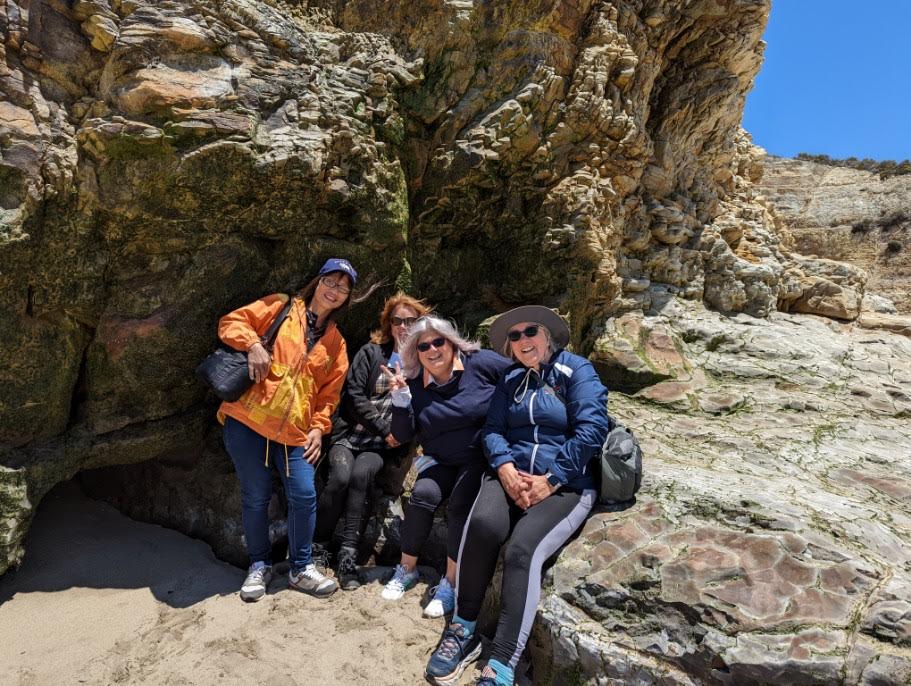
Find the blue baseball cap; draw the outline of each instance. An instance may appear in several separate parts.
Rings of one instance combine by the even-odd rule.
[[[347,274],[351,280],[352,286],[356,284],[357,278],[357,273],[349,261],[345,259],[335,258],[330,258],[324,263],[317,276],[322,276],[334,272],[341,272]]]

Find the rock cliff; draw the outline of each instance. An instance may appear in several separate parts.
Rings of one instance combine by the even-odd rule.
[[[596,514],[566,551],[553,572],[553,590],[545,602],[538,627],[536,668],[551,665],[554,683],[570,683],[574,672],[587,683],[742,684],[902,684],[911,679],[911,607],[908,603],[911,512],[911,430],[911,339],[902,335],[808,315],[775,313],[763,321],[741,314],[731,317],[655,292],[656,310],[624,315],[600,343],[601,357],[615,360],[613,370],[628,369],[630,382],[641,382],[644,363],[654,370],[651,382],[630,396],[613,394],[610,407],[644,438],[647,477],[638,503],[624,512]],[[622,354],[633,342],[636,355]]]
[[[577,346],[591,347],[605,314],[647,306],[652,281],[725,309],[765,314],[775,309],[783,270],[767,216],[753,205],[741,176],[757,168],[737,130],[743,98],[759,65],[766,2],[418,3],[163,2],[7,2],[1,10],[0,141],[4,193],[0,251],[0,333],[3,349],[0,426],[5,481],[18,490],[28,482],[28,499],[10,498],[8,522],[24,522],[46,488],[86,468],[201,452],[210,409],[190,371],[212,346],[217,316],[263,293],[294,288],[329,254],[343,253],[373,277],[408,286],[469,326],[513,302],[540,301],[560,306],[573,319]],[[374,320],[376,298],[349,316],[345,331],[355,344]],[[6,528],[3,560],[16,559],[23,525]]]
[[[797,252],[850,263],[862,268],[868,275],[867,288],[892,301],[897,312],[911,313],[911,255],[909,237],[911,229],[911,175],[902,175],[882,179],[875,173],[799,160],[768,156],[765,161],[763,175],[757,187],[774,209],[782,228],[793,236],[793,247]],[[870,309],[890,312],[888,304],[871,300]]]
[[[126,510],[202,536],[227,558],[238,553],[237,487],[220,446],[211,400],[191,376],[193,367],[213,345],[217,316],[265,292],[296,288],[329,254],[345,254],[367,275],[407,287],[470,328],[512,304],[536,301],[559,307],[572,321],[575,348],[592,359],[616,393],[611,406],[646,438],[650,477],[635,509],[594,517],[556,568],[537,634],[535,677],[539,683],[768,683],[901,683],[908,673],[908,482],[899,456],[908,452],[908,321],[885,313],[857,322],[869,278],[863,269],[826,258],[801,256],[759,189],[763,155],[738,128],[744,98],[760,65],[767,0],[648,0],[520,2],[329,0],[314,2],[231,0],[8,0],[0,10],[0,344],[0,552],[0,571],[17,562],[33,508],[52,485],[85,470],[116,465],[104,481],[126,485],[115,495]],[[378,297],[353,310],[342,327],[355,346],[375,320]]]

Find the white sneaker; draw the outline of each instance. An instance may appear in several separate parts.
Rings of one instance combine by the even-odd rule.
[[[402,598],[405,592],[414,586],[418,582],[420,575],[416,568],[407,573],[404,566],[400,564],[396,566],[393,576],[384,587],[381,594],[384,599],[389,600],[398,600]]]
[[[422,614],[427,618],[439,618],[452,613],[455,605],[455,593],[453,588],[445,576],[440,581],[439,585],[433,590],[433,598],[424,609]]]
[[[247,574],[240,591],[240,596],[242,600],[249,602],[254,602],[259,600],[265,595],[267,587],[272,578],[272,567],[262,562],[255,562],[250,567]]]
[[[333,594],[338,588],[336,581],[319,572],[317,568],[314,564],[310,564],[302,570],[296,572],[292,569],[289,573],[289,587],[316,597],[327,597]]]

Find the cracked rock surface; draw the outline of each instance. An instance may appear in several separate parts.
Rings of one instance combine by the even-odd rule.
[[[811,316],[778,313],[763,321],[742,315],[730,318],[671,297],[650,313],[634,315],[640,330],[668,332],[683,364],[675,374],[687,388],[671,395],[646,392],[671,381],[660,381],[631,395],[611,395],[611,411],[636,430],[646,454],[645,481],[637,504],[623,512],[603,512],[592,517],[555,567],[549,597],[542,603],[536,666],[549,662],[562,679],[576,668],[592,683],[857,684],[904,683],[911,674],[911,604],[907,593],[911,573],[911,338]],[[651,353],[642,345],[629,367],[634,380]],[[740,397],[737,405],[706,407],[706,398]],[[601,344],[607,349],[612,336],[627,344],[629,338],[613,331]],[[684,366],[704,371],[697,384]],[[657,355],[654,364],[657,369],[667,358]]]

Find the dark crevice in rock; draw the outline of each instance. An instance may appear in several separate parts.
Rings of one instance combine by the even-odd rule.
[[[30,284],[27,288],[26,303],[25,312],[26,316],[30,317],[34,317],[34,294],[33,289]]]
[[[88,352],[95,334],[95,329],[84,324],[80,324],[85,334],[85,339],[86,343],[83,347],[75,382],[73,386],[70,403],[69,419],[67,424],[66,431],[68,432],[73,430],[82,422],[84,418],[80,416],[80,408],[85,401],[87,396],[88,362]]]

